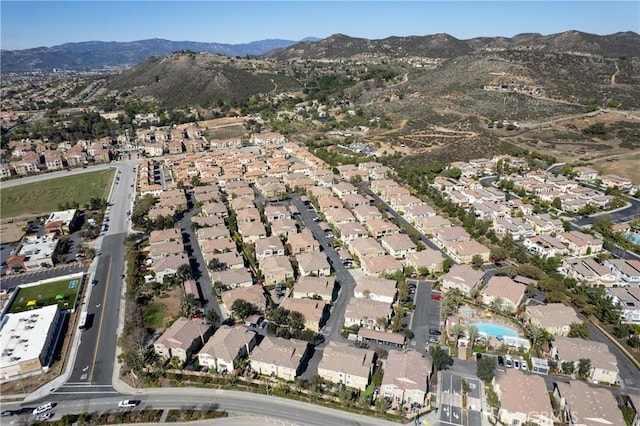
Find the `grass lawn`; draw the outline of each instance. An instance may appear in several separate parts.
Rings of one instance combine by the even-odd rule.
[[[35,299],[38,307],[46,306],[59,303],[61,309],[69,309],[73,307],[80,287],[82,277],[77,277],[43,284],[36,286],[20,288],[8,313],[14,313],[28,310],[27,303]],[[63,295],[65,298],[57,302],[55,299],[57,295]],[[75,281],[75,286],[71,285]]]
[[[164,307],[161,303],[153,302],[143,307],[143,316],[144,326],[155,329],[159,329],[163,328],[165,315]]]
[[[91,198],[97,197],[106,199],[116,170],[109,169],[77,175],[61,177],[40,182],[21,185],[0,190],[0,208],[3,218],[16,217],[26,215],[43,215],[58,210],[58,205],[67,202],[77,202],[82,207],[90,202]]]

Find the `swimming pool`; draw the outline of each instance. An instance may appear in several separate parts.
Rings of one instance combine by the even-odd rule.
[[[640,246],[640,234],[636,233],[630,233],[626,235],[625,238],[635,244]]]
[[[503,326],[497,324],[489,323],[472,323],[479,331],[479,332],[490,336],[499,338],[508,337],[517,337],[517,332],[509,327]]]

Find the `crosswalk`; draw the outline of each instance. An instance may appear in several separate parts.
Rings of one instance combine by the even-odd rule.
[[[56,394],[63,394],[68,395],[79,394],[86,395],[88,394],[93,395],[97,395],[118,394],[111,385],[97,385],[91,384],[84,382],[69,382],[66,383],[55,391]]]

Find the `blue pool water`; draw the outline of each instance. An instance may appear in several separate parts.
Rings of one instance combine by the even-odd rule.
[[[635,244],[640,246],[640,234],[632,233],[626,235],[626,239],[634,243]]]
[[[517,337],[517,332],[511,328],[491,323],[472,323],[480,332],[493,337],[503,338],[504,337]]]

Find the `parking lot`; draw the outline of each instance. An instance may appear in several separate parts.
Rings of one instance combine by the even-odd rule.
[[[439,411],[439,419],[442,425],[465,425],[474,426],[482,424],[482,403],[483,395],[482,382],[476,377],[458,374],[450,371],[443,371],[440,376],[439,387],[440,402]],[[465,380],[467,391],[466,406],[463,406],[463,400],[464,384]]]
[[[410,328],[415,335],[409,344],[410,348],[422,351],[428,342],[430,329],[440,330],[440,314],[441,300],[439,300],[440,293],[432,290],[432,282],[424,280],[416,280],[410,279],[406,282],[411,286],[415,286],[415,293],[412,294],[415,306],[414,310],[409,321]],[[434,339],[440,336],[433,335]]]
[[[35,282],[46,279],[64,275],[87,271],[89,267],[89,263],[80,262],[76,262],[71,264],[63,264],[59,266],[45,269],[30,273],[24,273],[13,275],[5,275],[0,280],[0,288],[3,290],[7,290],[12,289],[20,285]]]

